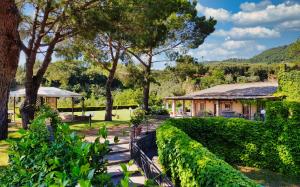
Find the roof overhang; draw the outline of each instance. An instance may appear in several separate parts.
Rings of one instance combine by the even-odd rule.
[[[221,96],[182,96],[166,97],[163,99],[168,100],[245,100],[262,99],[278,99],[281,97],[271,96],[223,96],[219,95]]]
[[[52,97],[61,98],[59,97],[65,98],[69,98],[82,97],[82,95],[77,93],[66,90],[61,89],[53,87],[40,87],[38,91],[38,96],[41,97]],[[25,97],[26,95],[25,89],[18,89],[20,90],[12,91],[11,91],[9,96],[12,97]]]

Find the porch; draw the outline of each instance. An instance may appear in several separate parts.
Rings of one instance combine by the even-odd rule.
[[[213,99],[191,99],[187,98],[183,99],[176,99],[165,99],[166,109],[170,110],[170,116],[175,118],[184,117],[206,117],[221,116],[229,118],[234,117],[250,119],[254,119],[255,115],[260,115],[260,110],[264,107],[255,100],[251,102],[246,103],[241,100],[237,100]]]

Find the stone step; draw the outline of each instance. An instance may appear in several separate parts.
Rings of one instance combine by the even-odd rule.
[[[128,146],[130,142],[127,140],[122,140],[121,142],[121,140],[117,143],[110,143],[109,146],[114,146],[119,145],[128,144]],[[110,142],[111,142],[111,141],[110,140]],[[112,140],[112,142],[113,142],[113,141]]]
[[[107,170],[108,174],[109,174],[113,177],[123,176],[123,172],[121,167],[118,163],[118,165],[114,165],[108,166]],[[133,173],[131,174],[135,174],[139,172],[139,167],[138,169],[137,165],[133,164],[132,166],[127,166],[128,171],[131,172]]]
[[[113,144],[115,145],[110,145],[110,149],[113,151],[109,152],[112,154],[126,151],[129,151],[129,144]]]
[[[124,152],[123,152],[116,154],[110,154],[106,156],[106,158],[108,161],[108,165],[113,165],[121,163],[126,163],[130,161],[130,152],[128,151]]]
[[[130,176],[129,181],[130,187],[136,187],[134,186],[140,187],[144,186],[146,179],[142,174],[138,172],[139,173],[136,173]],[[112,179],[114,186],[117,186],[119,182],[120,182],[123,177],[124,176],[115,176],[117,177],[112,177]]]

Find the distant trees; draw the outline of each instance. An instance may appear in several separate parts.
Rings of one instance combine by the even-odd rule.
[[[19,12],[15,3],[15,1],[11,0],[1,0],[0,3],[0,140],[7,138],[8,134],[8,101],[11,82],[12,82],[15,76],[18,65],[19,60],[20,48],[20,38],[19,34],[18,29],[20,18]]]

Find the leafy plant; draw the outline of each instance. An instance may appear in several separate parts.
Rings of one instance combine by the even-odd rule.
[[[14,142],[11,143],[9,155],[9,165],[5,172],[0,173],[0,186],[75,186],[78,184],[82,186],[91,186],[97,184],[97,186],[108,186],[112,184],[110,177],[107,173],[106,168],[106,161],[105,156],[109,151],[109,143],[107,139],[107,132],[105,128],[99,129],[99,135],[93,143],[85,142],[83,138],[70,130],[68,125],[61,123],[57,115],[48,108],[42,108],[39,114],[30,126],[30,130],[26,132],[18,143]],[[49,117],[53,131],[53,141],[49,137],[50,134],[46,124]],[[99,142],[100,138],[105,138],[104,144]]]
[[[146,119],[146,112],[142,109],[138,109],[134,110],[130,120],[130,122],[132,125],[137,127],[138,126]]]

